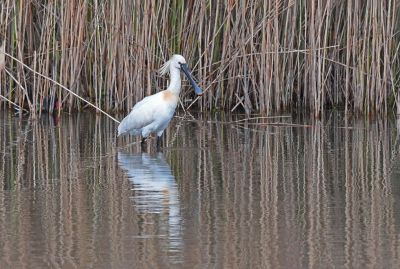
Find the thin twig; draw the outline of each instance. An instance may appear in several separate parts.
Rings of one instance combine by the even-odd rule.
[[[29,113],[29,111],[20,107],[19,105],[13,102],[7,98],[0,94],[0,97],[4,99],[12,104],[18,108],[18,110],[24,109],[23,110]]]
[[[7,53],[4,54],[23,65],[24,67],[38,75],[52,82],[66,90],[73,95],[101,112],[113,120],[118,123],[120,123],[120,122],[98,107],[92,104],[88,101],[78,95],[59,83],[50,78],[45,76],[34,70],[16,58],[11,55]]]

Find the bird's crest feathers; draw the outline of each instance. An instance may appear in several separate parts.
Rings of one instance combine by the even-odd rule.
[[[173,59],[173,57],[171,57],[170,60],[169,60],[162,65],[159,70],[160,75],[164,75],[168,73],[170,70],[170,65]]]

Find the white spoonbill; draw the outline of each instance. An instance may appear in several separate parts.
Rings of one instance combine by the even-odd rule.
[[[157,146],[160,147],[160,138],[164,130],[169,123],[173,115],[179,99],[179,95],[181,88],[181,82],[180,71],[182,70],[186,75],[193,86],[196,94],[201,95],[202,91],[193,80],[186,66],[186,61],[182,55],[174,54],[169,61],[168,61],[161,67],[159,71],[161,75],[166,74],[169,70],[170,74],[170,82],[169,87],[165,90],[146,97],[135,105],[130,112],[122,121],[118,127],[118,136],[123,136],[128,134],[135,135],[142,135],[142,148],[144,145],[145,140],[150,133],[157,133],[158,138],[157,142]]]

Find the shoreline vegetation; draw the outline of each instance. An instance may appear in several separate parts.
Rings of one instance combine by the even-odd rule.
[[[5,68],[0,73],[0,109],[11,107],[11,102],[35,112],[43,103],[58,97],[60,110],[70,112],[89,108],[89,103],[106,113],[126,112],[146,96],[167,88],[168,76],[159,77],[158,68],[175,53],[184,55],[196,81],[205,94],[196,100],[188,81],[184,81],[180,105],[185,109],[196,107],[202,111],[210,111],[244,109],[247,115],[254,113],[268,116],[271,112],[311,110],[317,118],[323,110],[341,108],[347,113],[378,114],[400,113],[400,4],[394,0],[359,0],[351,1],[329,0],[311,1],[307,0],[221,1],[141,1],[57,0],[47,1],[5,0],[0,6],[0,45],[5,41]]]

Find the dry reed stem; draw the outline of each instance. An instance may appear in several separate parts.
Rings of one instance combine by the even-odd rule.
[[[157,76],[156,69],[173,53],[184,54],[200,87],[207,90],[207,95],[193,102],[188,94],[182,101],[184,106],[189,108],[196,104],[199,109],[210,112],[215,108],[232,109],[237,104],[235,94],[242,97],[247,111],[255,110],[262,115],[267,115],[273,110],[312,109],[317,117],[322,110],[338,106],[362,113],[380,112],[387,114],[390,107],[400,112],[400,96],[398,92],[400,81],[400,64],[398,53],[400,46],[400,8],[395,0],[354,2],[269,0],[251,1],[132,1],[120,0],[109,2],[96,0],[88,2],[80,1],[32,2],[7,0],[6,8],[0,11],[0,35],[6,36],[8,53],[44,75],[58,82],[105,112],[130,110],[133,105],[147,96],[167,87],[168,80]],[[10,61],[10,70],[28,92],[28,96],[11,80],[1,79],[1,93],[17,103],[32,100],[32,104],[43,102],[43,98],[59,96],[62,108],[70,112],[84,108],[82,100],[43,79],[32,76],[22,68],[18,62]]]
[[[10,55],[6,53],[4,54],[18,62],[26,68],[36,74],[42,77],[59,86],[70,93],[72,95],[78,98],[94,108],[107,116],[113,120],[118,123],[120,123],[121,122],[117,120],[107,113],[96,106],[92,104],[67,88],[56,81],[50,78],[45,76],[34,70],[29,67],[22,62]],[[21,86],[13,76],[12,78]],[[10,72],[9,75],[11,76]]]
[[[0,48],[0,72],[5,69],[5,64],[6,66],[5,59],[5,47],[6,43],[4,40],[3,43],[1,47]]]
[[[2,98],[16,107],[20,110],[21,110],[21,107],[17,104],[13,102],[7,98],[2,95],[0,95],[1,99]],[[29,111],[25,109],[22,110],[27,111],[25,112],[29,113]]]

